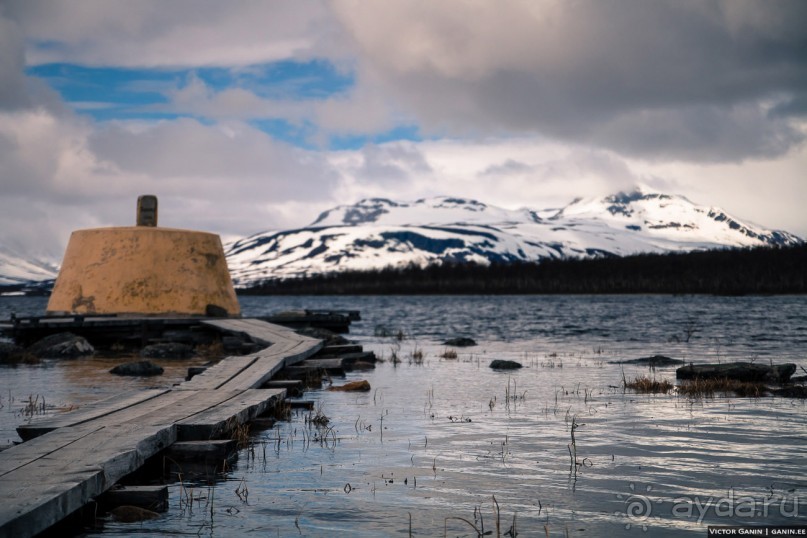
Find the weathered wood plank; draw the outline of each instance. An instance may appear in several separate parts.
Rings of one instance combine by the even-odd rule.
[[[265,383],[261,388],[267,389],[272,388],[285,388],[287,392],[293,389],[299,389],[303,387],[302,381],[298,380],[286,379],[288,380],[271,380]]]
[[[41,456],[4,474],[0,483],[0,497],[5,501],[0,506],[0,537],[33,536],[65,517],[108,489],[124,476],[142,466],[145,461],[176,441],[176,423],[196,414],[202,409],[209,409],[240,394],[229,391],[172,392],[121,412],[134,418],[120,423],[108,424],[56,450]],[[89,423],[60,429],[31,441],[46,440],[52,435],[76,429],[83,431],[96,422],[110,422],[118,413],[112,413]],[[148,407],[150,412],[142,413],[133,411],[138,407]],[[154,404],[159,400],[165,405],[155,408]]]
[[[249,368],[220,387],[224,389],[236,389],[243,390],[260,387],[284,367],[301,361],[312,355],[318,350],[322,343],[315,340],[313,344],[305,341],[296,343],[286,348],[280,354],[262,356]]]
[[[346,367],[344,359],[335,358],[313,359],[309,358],[299,364],[306,367],[314,368],[323,370],[332,375],[344,375]]]
[[[101,416],[94,420],[62,428],[6,450],[0,458],[0,485],[8,473],[29,466],[39,465],[39,460],[74,447],[88,445],[88,452],[82,456],[79,451],[79,459],[85,459],[91,453],[95,462],[96,451],[92,449],[94,441],[85,442],[85,438],[94,436],[97,432],[102,431],[102,436],[111,436],[113,431],[110,427],[133,423],[143,426],[148,425],[163,426],[167,424],[173,427],[173,423],[204,411],[239,395],[241,391],[171,391],[121,410]]]
[[[173,389],[182,391],[193,390],[211,390],[216,389],[248,368],[257,360],[256,354],[233,357],[227,357],[216,364],[208,368],[202,373],[195,376],[190,380],[182,383]]]
[[[107,491],[99,500],[106,508],[121,506],[125,505],[136,506],[154,511],[163,512],[167,509],[168,499],[168,487],[164,485],[142,485],[140,486],[121,486],[115,487]]]
[[[333,355],[334,356],[341,355],[347,353],[359,353],[363,351],[362,345],[356,344],[341,344],[339,345],[330,345],[323,347],[319,354],[324,357]]]
[[[177,437],[179,441],[190,441],[214,439],[222,435],[235,425],[241,425],[264,413],[285,397],[285,389],[252,389],[243,392],[221,404],[177,422]]]
[[[170,446],[167,456],[179,461],[189,460],[198,462],[223,460],[233,454],[237,449],[237,442],[233,439],[226,439],[222,440],[205,440],[179,441]]]
[[[168,391],[169,392],[127,408],[101,416],[94,420],[67,427],[60,428],[52,432],[11,448],[3,452],[0,458],[0,485],[8,473],[27,466],[39,465],[41,459],[66,449],[76,444],[81,444],[84,439],[111,426],[123,424],[130,421],[148,421],[154,416],[160,417],[166,416],[161,409],[168,408],[176,408],[183,400],[195,397],[195,393],[189,392]],[[94,453],[91,449],[84,457]],[[194,413],[189,412],[188,416]]]
[[[79,424],[104,416],[113,412],[128,408],[166,393],[171,389],[149,389],[125,392],[84,406],[76,410],[48,417],[36,418],[25,424],[20,425],[16,430],[23,440],[27,441],[58,428]]]

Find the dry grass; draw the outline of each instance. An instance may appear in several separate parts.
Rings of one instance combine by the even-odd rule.
[[[250,427],[249,423],[239,424],[233,420],[232,423],[228,425],[228,429],[231,433],[231,438],[237,441],[238,448],[244,448],[250,445]]]
[[[712,398],[717,393],[727,394],[731,393],[740,397],[760,397],[768,394],[768,388],[764,383],[756,382],[747,382],[723,378],[715,379],[696,379],[688,381],[678,386],[678,394],[695,398]]]
[[[446,349],[440,356],[441,358],[446,359],[457,359],[458,357],[456,350],[450,349]]]
[[[674,388],[674,384],[667,380],[662,380],[652,379],[646,376],[635,377],[632,381],[623,380],[624,388],[633,390],[642,393],[668,393]]]

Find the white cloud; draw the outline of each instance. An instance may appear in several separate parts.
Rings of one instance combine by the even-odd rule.
[[[288,0],[269,2],[240,0],[224,3],[212,0],[174,0],[167,2],[148,0],[133,2],[122,0],[84,0],[78,4],[35,0],[6,0],[6,14],[19,21],[32,43],[28,51],[28,64],[67,62],[88,65],[108,65],[132,67],[211,66],[240,66],[321,54],[323,49],[332,54],[339,49],[333,39],[334,29],[321,2],[313,1],[304,3]]]
[[[78,3],[5,0],[0,25],[0,245],[59,257],[71,229],[133,223],[136,195],[152,192],[160,197],[161,225],[215,231],[226,238],[311,223],[324,208],[373,196],[408,199],[444,194],[470,198],[505,207],[558,207],[578,196],[609,194],[641,182],[686,195],[698,203],[717,205],[738,216],[807,236],[805,212],[807,151],[800,143],[806,130],[797,113],[805,77],[804,56],[797,57],[799,4],[782,1],[779,9],[760,9],[757,2],[629,2],[617,13],[605,2],[387,2],[379,3],[217,2],[88,0]],[[190,67],[216,65],[236,70],[276,60],[326,58],[355,71],[357,84],[338,95],[298,101],[293,93],[272,100],[248,87],[212,88],[194,77],[173,91],[163,82],[149,89],[167,93],[170,101],[161,111],[198,117],[169,120],[96,122],[70,112],[57,94],[22,73],[26,57],[28,65],[59,60],[82,65]],[[248,123],[255,118],[277,118],[308,125],[318,142],[333,134],[377,134],[402,124],[415,125],[434,139],[421,142],[392,142],[350,151],[303,150],[275,140]]]
[[[760,8],[758,3],[718,0],[707,3],[696,0],[602,2],[598,0],[571,2],[556,0],[485,2],[462,1],[421,3],[391,0],[381,3],[359,3],[353,0],[337,0],[333,6],[360,51],[360,81],[370,76],[418,120],[427,133],[465,137],[496,134],[540,134],[573,143],[583,143],[616,150],[628,155],[714,162],[781,156],[804,139],[806,133],[794,125],[792,117],[766,114],[764,103],[775,98],[786,101],[805,95],[803,20],[807,19],[807,4],[799,0],[785,0]]]

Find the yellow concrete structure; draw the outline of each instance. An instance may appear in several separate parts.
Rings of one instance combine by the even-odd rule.
[[[240,308],[232,283],[219,236],[211,233],[147,226],[135,226],[79,230],[72,233],[61,268],[47,307],[47,315],[69,314],[171,315],[223,315],[235,317],[240,315]]]

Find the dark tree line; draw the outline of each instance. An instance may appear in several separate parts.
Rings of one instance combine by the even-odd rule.
[[[590,259],[543,260],[539,262],[525,262],[484,265],[470,264],[453,264],[433,265],[423,268],[415,266],[364,271],[350,271],[300,278],[268,280],[250,288],[239,290],[240,294],[311,294],[315,295],[336,294],[357,295],[374,294],[606,294],[647,293],[740,295],[745,294],[802,294],[807,292],[807,243],[798,246],[715,250],[684,253],[650,254]]]

